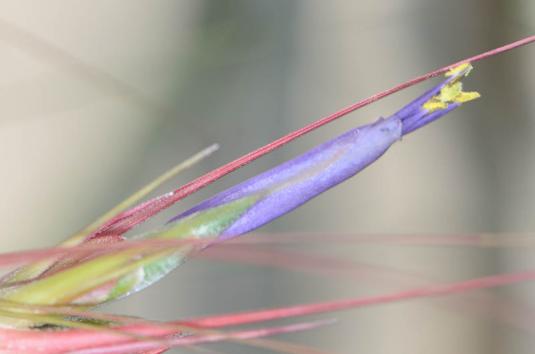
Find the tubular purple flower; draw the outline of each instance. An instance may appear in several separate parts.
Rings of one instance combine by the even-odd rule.
[[[218,235],[218,240],[228,239],[251,231],[294,209],[318,195],[358,173],[382,156],[391,146],[403,136],[430,123],[458,107],[463,103],[480,97],[477,92],[463,92],[460,80],[469,73],[472,67],[468,62],[454,68],[447,73],[447,79],[388,118],[381,118],[373,123],[356,128],[334,139],[316,147],[304,154],[220,193],[172,219],[173,223],[195,214],[244,198],[253,196],[257,198],[255,202]]]

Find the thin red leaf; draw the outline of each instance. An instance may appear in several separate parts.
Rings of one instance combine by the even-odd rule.
[[[294,233],[281,233],[275,234],[253,233],[246,236],[218,244],[218,249],[236,249],[250,245],[269,245],[319,242],[325,244],[345,244],[349,243],[382,244],[390,244],[394,246],[463,246],[488,248],[503,247],[530,247],[535,246],[535,235],[529,234],[500,234],[436,235],[370,234]],[[0,253],[0,267],[13,266],[52,258],[57,256],[81,254],[90,251],[119,250],[138,247],[157,250],[161,248],[174,247],[195,243],[196,244],[209,243],[209,241],[184,239],[180,240],[127,240],[126,242],[87,244],[71,247],[57,247]]]
[[[0,349],[18,353],[33,353],[37,352],[46,354],[62,352],[79,353],[134,353],[151,350],[161,350],[165,347],[186,346],[223,341],[237,341],[243,344],[248,344],[258,346],[275,346],[271,343],[247,341],[256,338],[263,337],[312,329],[332,323],[332,320],[323,320],[276,327],[237,331],[224,333],[217,332],[201,334],[178,338],[169,338],[168,336],[178,333],[176,329],[171,328],[140,326],[132,326],[120,328],[129,334],[145,335],[161,339],[157,341],[146,339],[133,339],[127,336],[123,336],[119,333],[83,330],[59,331],[50,332],[44,331],[30,331],[0,328]],[[285,348],[279,344],[278,348]]]
[[[237,331],[225,333],[219,333],[195,336],[190,336],[173,339],[169,339],[166,344],[170,347],[182,346],[186,346],[232,340],[245,340],[276,335],[280,334],[284,334],[313,329],[333,323],[332,319],[317,321],[274,327]],[[80,350],[71,352],[78,354],[114,354],[131,353],[143,350],[161,349],[161,344],[148,342],[132,342],[118,345]]]
[[[513,273],[495,275],[458,282],[434,285],[423,287],[382,295],[341,300],[301,305],[272,309],[200,318],[193,319],[184,322],[206,328],[216,328],[224,326],[232,326],[307,315],[338,311],[349,309],[421,298],[435,297],[456,294],[477,290],[485,289],[527,281],[535,280],[535,271],[526,271]]]
[[[115,235],[122,235],[135,226],[193,193],[247,164],[320,127],[325,125],[392,94],[419,83],[442,74],[461,63],[470,62],[476,62],[495,55],[526,45],[535,41],[535,34],[517,41],[456,62],[412,79],[369,97],[286,135],[241,157],[222,166],[194,180],[171,192],[147,201],[131,209],[120,213],[111,219],[90,236],[93,237]]]
[[[352,262],[337,258],[284,250],[260,250],[250,247],[255,245],[242,245],[239,249],[224,247],[218,247],[206,250],[200,256],[210,260],[227,261],[279,268],[285,271],[292,270],[317,275],[323,275],[330,278],[344,276],[354,280],[366,280],[374,283],[383,282],[388,285],[395,283],[414,286],[429,286],[436,283],[423,275],[383,266]],[[535,330],[534,311],[524,305],[509,302],[489,292],[478,292],[447,305],[463,312],[474,313],[488,317],[492,317],[520,329],[533,333]]]

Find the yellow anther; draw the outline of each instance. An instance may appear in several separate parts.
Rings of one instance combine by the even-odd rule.
[[[463,63],[451,69],[445,74],[448,77],[455,76],[457,77],[444,86],[437,95],[434,96],[423,104],[422,107],[429,112],[431,112],[442,109],[446,109],[450,104],[467,102],[479,98],[480,94],[477,92],[466,92],[462,91],[462,82],[459,80],[464,76],[468,75],[472,68],[471,63]]]

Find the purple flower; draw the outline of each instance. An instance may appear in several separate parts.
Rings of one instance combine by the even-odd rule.
[[[381,118],[376,122],[353,129],[338,137],[314,148],[306,153],[220,193],[172,219],[173,222],[197,213],[238,200],[245,197],[256,196],[258,199],[219,235],[218,239],[223,240],[249,232],[296,208],[316,196],[359,172],[383,155],[391,145],[405,135],[426,125],[458,107],[463,103],[480,97],[477,92],[463,92],[460,79],[468,74],[472,67],[467,63],[450,70],[446,75],[447,79],[388,118]]]

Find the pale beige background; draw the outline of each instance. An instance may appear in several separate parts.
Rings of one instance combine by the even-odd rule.
[[[0,196],[0,246],[3,251],[53,245],[156,175],[214,141],[222,144],[222,151],[162,190],[163,191],[324,115],[382,89],[439,66],[535,32],[534,1],[478,0],[429,1],[423,0],[359,1],[289,0],[63,1],[0,1]],[[417,234],[500,232],[534,232],[535,120],[535,47],[530,47],[481,63],[466,84],[481,91],[483,98],[405,140],[369,170],[263,230],[273,232],[284,231]],[[337,314],[341,322],[332,328],[287,337],[335,353],[532,353],[534,327],[522,329],[442,301],[417,301]],[[111,308],[115,311],[166,319],[371,294],[403,288],[404,283],[340,278],[329,281],[296,273],[194,260],[157,286]],[[367,246],[347,248],[333,246],[326,254],[426,274],[440,280],[452,280],[530,268],[533,254],[528,250],[475,250],[467,248]],[[432,83],[427,83],[370,106],[259,161],[202,192],[145,226],[157,225],[196,200],[273,165],[348,128],[393,112]],[[499,294],[525,307],[534,301],[529,285],[521,285]],[[218,350],[236,353],[262,352],[254,349],[223,346]]]

